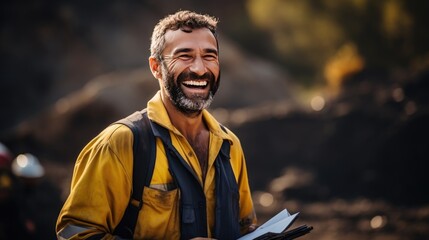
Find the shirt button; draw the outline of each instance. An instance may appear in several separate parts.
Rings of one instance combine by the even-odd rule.
[[[189,153],[188,151],[188,156],[191,157],[193,157],[193,153],[190,151]]]

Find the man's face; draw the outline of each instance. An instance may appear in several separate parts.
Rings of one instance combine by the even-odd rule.
[[[184,113],[189,114],[199,113],[204,109],[209,107],[218,88],[219,84],[219,73],[220,73],[216,38],[207,28],[195,29],[190,32],[185,32],[181,30],[171,31],[167,31],[165,38],[166,41],[163,53],[163,60],[161,64],[162,76],[162,85],[167,95],[178,110]]]

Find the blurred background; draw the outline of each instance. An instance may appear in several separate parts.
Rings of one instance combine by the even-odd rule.
[[[334,1],[330,0],[259,0],[215,1],[181,0],[98,1],[36,0],[32,1],[6,1],[1,3],[1,42],[0,101],[3,111],[0,120],[0,142],[8,148],[11,159],[22,153],[30,153],[37,157],[44,168],[44,179],[51,182],[59,190],[43,195],[58,194],[60,203],[47,205],[45,210],[55,217],[68,194],[75,159],[86,143],[109,124],[133,112],[144,108],[159,86],[148,70],[149,42],[153,27],[161,17],[183,8],[219,17],[222,84],[210,111],[240,137],[247,159],[251,186],[260,224],[283,208],[300,215],[294,226],[302,224],[312,225],[314,230],[302,239],[429,239],[429,173],[429,32],[427,28],[429,1],[383,0],[379,1],[361,0]],[[53,230],[55,219],[42,220]],[[6,227],[3,222],[0,231]]]

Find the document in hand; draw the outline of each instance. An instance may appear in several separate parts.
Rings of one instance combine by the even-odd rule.
[[[303,235],[311,231],[313,227],[304,225],[291,230],[290,231],[286,231],[292,224],[298,216],[299,212],[292,215],[285,209],[276,215],[259,227],[254,231],[241,237],[237,240],[269,239],[293,239]]]

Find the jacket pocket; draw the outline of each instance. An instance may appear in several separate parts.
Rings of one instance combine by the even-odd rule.
[[[141,236],[145,239],[176,239],[180,238],[180,226],[178,208],[179,200],[178,188],[170,191],[165,191],[157,189],[145,187],[143,191],[143,206],[139,214],[139,224],[140,232],[136,235]]]

